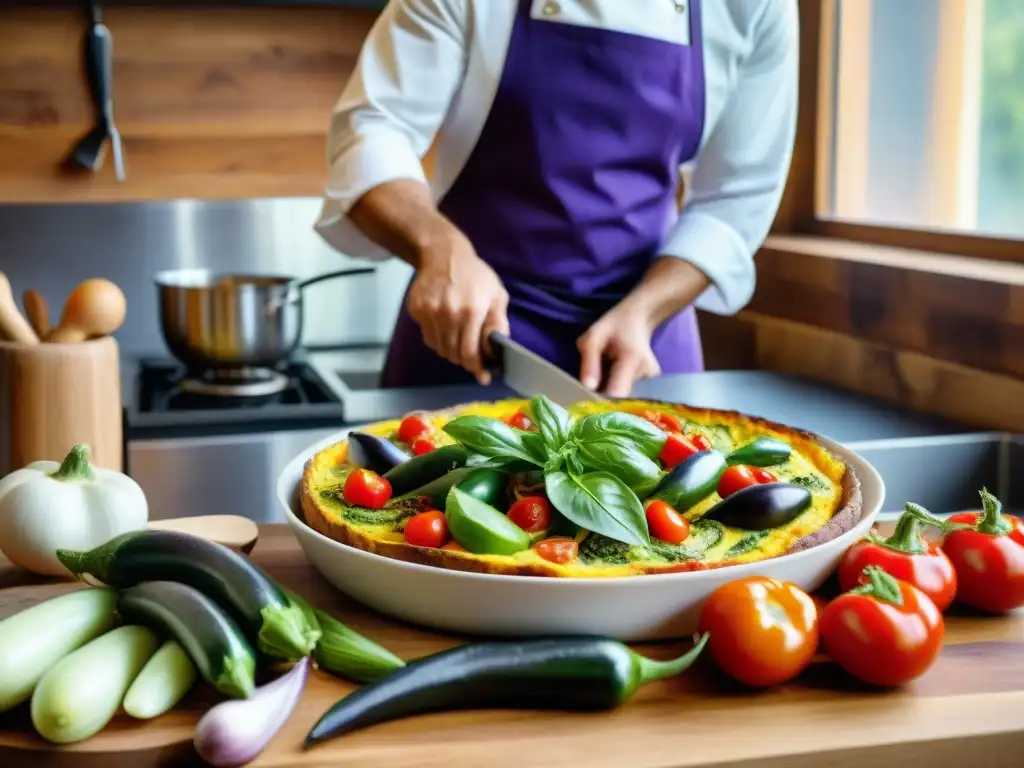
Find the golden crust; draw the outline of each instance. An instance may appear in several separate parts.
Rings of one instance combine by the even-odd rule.
[[[339,455],[344,441],[310,458],[305,464],[299,494],[301,507],[306,523],[325,536],[358,549],[398,560],[454,570],[500,575],[563,577],[571,575],[565,567],[551,563],[511,563],[462,551],[418,547],[404,543],[373,538],[358,528],[332,516],[318,502],[312,488],[311,480],[317,461],[327,454]],[[735,411],[688,407],[681,404],[656,401],[623,400],[616,403],[625,410],[648,407],[665,410],[694,420],[711,419],[726,423],[746,422],[763,432],[775,435],[785,440],[823,472],[841,485],[841,494],[833,516],[821,527],[795,541],[783,554],[804,550],[836,538],[856,526],[863,513],[863,500],[860,480],[852,466],[837,459],[822,445],[814,434]],[[696,561],[672,564],[652,563],[634,563],[609,575],[624,576],[704,570],[738,564],[737,559],[713,562]],[[471,408],[499,403],[471,403],[433,413],[444,420]],[[841,477],[831,468],[836,464],[840,465]],[[581,577],[601,578],[601,573]],[[377,425],[383,428],[391,423]]]

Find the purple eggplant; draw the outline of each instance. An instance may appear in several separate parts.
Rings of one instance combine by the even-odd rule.
[[[810,506],[812,499],[811,493],[803,487],[788,483],[778,482],[746,487],[734,493],[711,508],[703,517],[736,528],[747,530],[766,530],[783,526],[794,520]]]
[[[349,432],[348,436],[348,462],[358,467],[368,469],[379,474],[383,474],[408,460],[410,456],[389,440],[363,432]]]

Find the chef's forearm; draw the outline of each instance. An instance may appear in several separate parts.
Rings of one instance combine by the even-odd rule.
[[[672,257],[661,257],[654,261],[639,284],[624,298],[620,306],[627,311],[640,313],[647,318],[652,330],[694,302],[699,295],[709,286],[710,282],[706,275],[687,261]]]
[[[457,228],[438,211],[426,186],[418,181],[402,179],[384,183],[370,190],[353,205],[349,212],[349,219],[367,236],[417,269],[430,254],[450,250],[450,244],[462,235]]]

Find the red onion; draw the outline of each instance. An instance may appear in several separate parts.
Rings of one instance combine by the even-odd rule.
[[[208,763],[219,768],[244,765],[257,757],[265,748],[291,715],[301,697],[309,673],[310,661],[307,656],[297,663],[286,673],[266,685],[256,688],[249,698],[228,700],[216,705],[205,714],[196,727],[193,743],[199,755]]]

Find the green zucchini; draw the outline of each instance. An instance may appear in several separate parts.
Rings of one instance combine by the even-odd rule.
[[[455,469],[465,466],[470,455],[468,450],[460,445],[456,444],[439,447],[427,453],[415,456],[393,468],[384,474],[391,486],[393,496],[400,496],[444,476]]]
[[[777,439],[766,437],[761,437],[731,452],[727,458],[727,463],[731,465],[745,465],[765,467],[781,464],[788,460],[793,449],[789,444]]]
[[[721,477],[726,468],[726,460],[720,452],[713,450],[693,454],[665,475],[651,494],[650,498],[662,500],[680,512],[684,512],[714,492]]]
[[[192,687],[197,676],[196,668],[183,648],[174,640],[167,640],[149,660],[132,683],[124,697],[122,707],[127,715],[137,719],[152,719],[172,709]]]
[[[234,698],[247,698],[253,693],[256,664],[255,653],[238,627],[215,603],[198,590],[187,585],[168,581],[154,581],[140,584],[123,590],[118,601],[118,611],[128,621],[146,625],[176,640],[184,649],[205,681],[223,695]],[[301,614],[301,609],[295,605],[295,610]]]
[[[445,515],[452,537],[468,551],[477,554],[509,555],[528,549],[530,545],[530,537],[526,532],[498,510],[462,491],[456,485],[451,491],[446,502]]]
[[[460,467],[435,480],[408,493],[405,497],[426,497],[435,507],[443,507],[449,492],[453,486],[487,504],[497,507],[501,506],[507,485],[508,477],[505,473],[498,470],[486,468]]]
[[[691,533],[681,544],[673,545],[657,540],[652,540],[652,552],[670,562],[677,562],[699,560],[703,558],[709,550],[721,542],[725,534],[724,526],[716,521],[702,519],[698,519],[691,522]]]
[[[86,576],[119,590],[147,581],[175,581],[198,589],[224,609],[242,629],[249,641],[270,657],[296,661],[312,652],[319,632],[307,623],[301,611],[290,603],[280,588],[246,557],[226,547],[198,537],[173,531],[141,530],[123,534],[92,550],[86,551],[57,550],[57,558],[75,575],[85,580]]]
[[[770,531],[755,531],[745,535],[725,552],[725,559],[736,557],[745,554],[754,550],[760,545],[761,541],[769,535]]]

